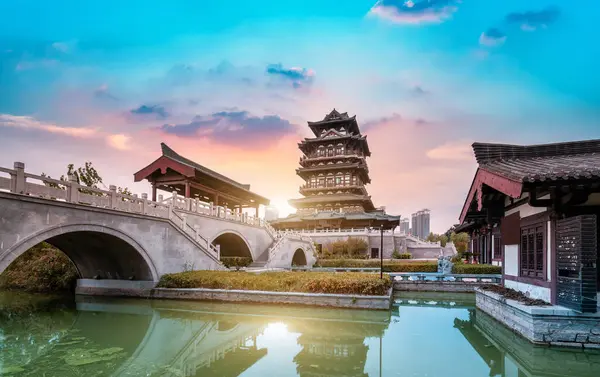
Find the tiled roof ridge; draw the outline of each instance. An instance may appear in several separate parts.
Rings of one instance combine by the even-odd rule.
[[[501,160],[514,160],[540,158],[592,154],[600,153],[600,139],[588,140],[535,145],[515,145],[505,144],[483,143],[476,142],[472,144],[476,159],[479,164],[484,164]]]
[[[250,192],[250,184],[243,184],[223,175],[195,162],[184,157],[180,155],[167,145],[163,142],[161,142],[162,155],[171,159],[192,167],[196,169],[204,172],[215,177]]]

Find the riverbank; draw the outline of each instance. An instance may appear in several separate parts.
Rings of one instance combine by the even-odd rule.
[[[164,275],[155,287],[153,282],[79,279],[76,294],[89,295],[140,297],[146,298],[260,303],[304,305],[348,308],[375,309],[389,309],[391,305],[392,283],[388,276],[381,279],[376,274],[346,273],[269,272],[258,274],[243,272],[221,271],[191,271]]]

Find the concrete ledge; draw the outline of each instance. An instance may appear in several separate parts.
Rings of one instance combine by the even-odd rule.
[[[441,292],[474,292],[476,288],[480,287],[483,285],[489,285],[494,283],[484,282],[472,282],[440,281],[393,281],[393,287],[395,291],[418,291]]]
[[[366,309],[389,310],[392,303],[392,289],[389,290],[387,295],[381,296],[309,293],[291,292],[275,292],[240,290],[206,289],[202,288],[185,289],[157,288],[152,290],[152,298],[161,299],[199,300],[237,302],[246,302],[280,304],[288,304],[333,307]]]
[[[532,343],[563,347],[594,348],[600,348],[600,313],[580,314],[563,307],[550,305],[541,307],[537,306],[527,306],[514,300],[507,299],[495,293],[476,289],[476,307],[506,326],[514,332],[526,338]]]
[[[140,281],[118,280],[113,280],[103,279],[99,280],[91,279],[78,279],[75,293],[79,295],[109,296],[122,297],[149,297],[153,288],[154,288],[157,282],[151,281]]]
[[[392,297],[393,289],[389,289],[387,295],[381,296],[334,294],[304,293],[298,292],[277,292],[242,290],[207,289],[203,288],[180,289],[168,288],[154,288],[157,282],[146,281],[107,280],[79,279],[77,282],[76,295],[132,297],[140,297],[158,299],[169,299],[207,301],[244,302],[305,305],[330,307],[389,310],[393,302]]]

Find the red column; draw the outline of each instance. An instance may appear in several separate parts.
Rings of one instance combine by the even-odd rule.
[[[185,196],[186,198],[190,198],[191,194],[191,189],[189,181],[186,180],[185,183]]]
[[[150,185],[152,185],[152,201],[154,201],[154,203],[157,199],[157,190],[156,185],[154,182]]]

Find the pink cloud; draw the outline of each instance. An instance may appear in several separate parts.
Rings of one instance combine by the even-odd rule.
[[[436,147],[431,149],[426,152],[427,157],[434,160],[471,161],[475,158],[474,157],[471,145],[473,143],[467,142],[462,142],[448,142]]]

